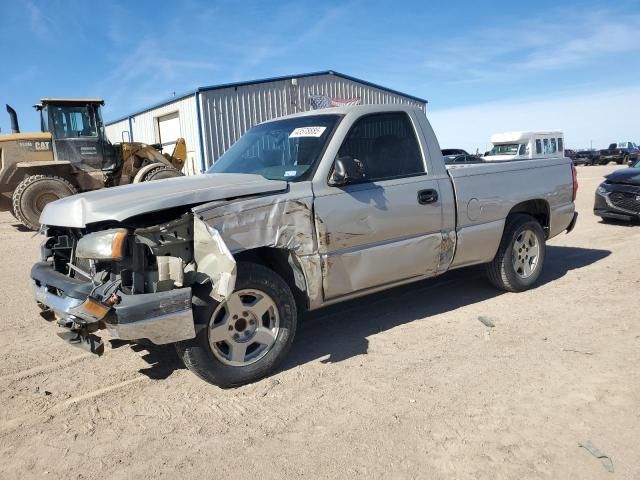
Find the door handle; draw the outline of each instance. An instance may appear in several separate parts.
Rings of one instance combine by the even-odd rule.
[[[419,191],[417,195],[418,203],[424,205],[436,202],[438,199],[438,192],[434,189],[428,189]]]

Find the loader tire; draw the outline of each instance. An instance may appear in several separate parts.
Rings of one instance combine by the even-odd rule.
[[[39,219],[42,212],[47,204],[51,202],[77,193],[76,188],[69,182],[63,178],[55,176],[41,175],[28,175],[17,187],[13,193],[12,198],[12,207],[13,213],[17,220],[31,230],[38,230],[40,226]]]
[[[546,250],[546,241],[543,229],[539,222],[528,214],[515,214],[508,217],[504,232],[496,255],[492,261],[486,265],[486,273],[489,280],[494,286],[502,290],[513,292],[519,292],[527,290],[535,284],[541,274],[544,262]]]
[[[150,181],[176,177],[183,176],[181,172],[172,167],[165,166],[161,166],[154,169],[149,172],[144,176],[143,181]]]

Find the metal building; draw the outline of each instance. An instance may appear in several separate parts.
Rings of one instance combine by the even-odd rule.
[[[171,151],[177,137],[184,136],[188,149],[188,160],[185,166],[185,174],[192,174],[204,171],[218,158],[248,129],[258,123],[274,118],[310,109],[342,104],[412,104],[426,111],[426,100],[333,71],[311,73],[244,82],[203,87],[107,123],[106,130],[108,138],[115,143],[123,140],[139,141],[151,144],[162,143],[165,149]]]

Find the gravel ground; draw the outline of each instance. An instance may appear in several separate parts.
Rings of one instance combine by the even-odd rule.
[[[161,478],[501,478],[640,478],[640,248],[640,226],[601,223],[591,212],[594,190],[604,174],[617,167],[579,167],[578,224],[574,232],[551,240],[540,286],[521,294],[501,293],[488,286],[479,268],[467,269],[317,312],[301,326],[288,361],[274,376],[242,388],[224,391],[201,381],[185,369],[171,348],[110,346],[100,359],[65,344],[56,335],[56,326],[41,320],[30,294],[28,271],[38,255],[39,238],[18,229],[9,213],[0,213],[0,247],[4,293],[0,298],[0,479],[60,478],[156,479]],[[605,463],[577,444],[589,441],[610,458],[615,473],[608,473]],[[486,327],[477,317],[488,318],[496,327]]]

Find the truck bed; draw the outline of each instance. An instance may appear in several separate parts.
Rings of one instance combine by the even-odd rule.
[[[455,268],[471,264],[488,262],[495,256],[504,227],[505,218],[512,209],[523,202],[539,201],[548,206],[548,215],[552,220],[548,226],[546,235],[550,238],[564,231],[571,222],[573,215],[572,163],[570,159],[559,157],[550,159],[541,159],[519,160],[462,165],[447,169],[455,190],[457,244],[456,251],[451,267]]]

